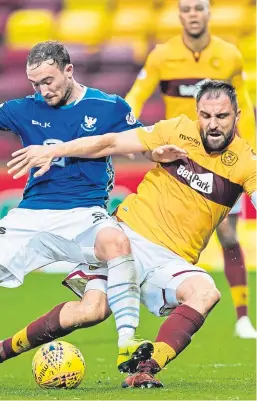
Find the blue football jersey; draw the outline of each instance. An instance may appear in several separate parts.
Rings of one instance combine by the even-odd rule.
[[[107,94],[96,89],[85,87],[81,99],[71,104],[57,108],[49,107],[40,94],[36,94],[24,98],[7,101],[0,106],[0,129],[9,130],[20,136],[23,146],[49,144],[69,141],[77,138],[104,134],[110,132],[119,132],[138,127],[143,125],[135,119],[128,104],[120,96]],[[109,194],[114,184],[114,174],[111,157],[105,157],[97,159],[65,158],[54,159],[51,168],[43,177],[33,178],[34,168],[31,172],[23,194],[23,198],[18,207],[32,209],[52,209],[56,210],[96,206],[105,207]]]

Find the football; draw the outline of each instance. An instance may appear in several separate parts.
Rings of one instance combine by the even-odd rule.
[[[63,388],[72,389],[78,386],[82,381],[85,371],[85,363],[82,355],[78,348],[71,344],[63,341],[54,341],[40,347],[34,356],[32,363],[32,370],[36,383],[41,387],[50,389],[51,388]]]

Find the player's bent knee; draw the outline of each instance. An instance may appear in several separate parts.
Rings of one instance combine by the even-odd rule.
[[[208,314],[215,305],[220,301],[221,295],[216,286],[213,280],[210,276],[201,273],[201,277],[199,274],[194,275],[187,279],[178,286],[177,291],[177,299],[179,303],[184,303],[190,306],[195,309],[200,313],[204,315]]]
[[[214,286],[214,287],[207,290],[205,295],[206,299],[207,302],[208,300],[209,306],[209,311],[219,302],[221,298],[221,294],[218,289]]]
[[[130,244],[129,240],[122,230],[114,228],[103,228],[97,235],[95,243],[95,254],[98,259],[103,261],[107,261],[114,258],[118,256],[130,254],[131,252]]]
[[[221,296],[219,291],[218,291],[216,287],[212,287],[212,288],[201,289],[197,290],[197,288],[192,295],[185,303],[190,306],[196,310],[204,316],[207,316],[208,314],[215,306],[219,301]]]
[[[194,295],[190,300],[192,304],[191,306],[195,308],[197,310],[204,315],[207,315],[214,307],[219,301],[221,297],[220,293],[216,287],[212,285],[212,287],[201,288],[201,289],[195,291]]]

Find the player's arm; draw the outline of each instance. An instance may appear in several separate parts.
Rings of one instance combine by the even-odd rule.
[[[143,128],[137,128],[117,133],[110,133],[102,135],[90,137],[81,138],[65,143],[60,143],[61,146],[53,145],[53,157],[61,157],[56,154],[62,154],[66,156],[84,158],[98,158],[115,154],[119,154],[136,153],[144,151],[145,149],[139,138],[139,133]]]
[[[149,55],[145,64],[143,68],[140,72],[138,76],[131,89],[125,98],[128,103],[131,107],[136,117],[139,118],[142,111],[144,104],[156,88],[160,80],[159,69],[160,61],[158,58],[158,52],[155,48]]]
[[[17,100],[13,100],[0,104],[0,130],[9,131],[11,131],[16,134],[19,134],[18,123],[17,118],[17,114],[15,111],[15,106],[17,110],[17,108],[19,104],[19,99]]]
[[[137,153],[155,149],[155,148],[166,145],[165,139],[162,134],[162,121],[152,126],[148,127],[141,127],[118,133],[111,133],[100,136],[81,138],[68,142],[51,145],[53,150],[52,158],[56,158],[70,156],[70,157],[87,158],[100,158],[106,156],[117,154]],[[173,149],[183,155],[187,152],[174,144],[169,144],[169,149]],[[169,132],[172,135],[171,129]]]
[[[63,157],[94,158],[98,158],[115,154],[136,153],[154,149],[162,145],[168,144],[172,145],[172,138],[168,143],[164,136],[172,135],[172,126],[174,130],[177,124],[176,118],[174,124],[169,119],[169,129],[165,129],[165,135],[163,135],[162,129],[162,125],[167,123],[166,121],[160,122],[151,127],[141,127],[119,133],[112,133],[90,137],[79,138],[69,142],[56,144],[47,146],[37,146],[33,145],[19,150],[13,153],[14,159],[7,163],[10,168],[8,172],[14,176],[14,178],[18,178],[28,173],[31,168],[36,167],[40,168],[34,175],[39,176],[49,170],[52,160],[56,158]],[[186,151],[175,145],[173,147],[173,160],[186,156]]]
[[[240,119],[238,125],[238,129],[240,136],[246,140],[249,144],[251,146],[256,150],[256,129],[254,112],[252,103],[249,94],[247,90],[244,71],[243,72],[244,66],[243,58],[240,52],[237,49],[235,64],[235,74],[232,78],[231,83],[235,87],[238,99],[238,105],[241,110],[241,114]]]

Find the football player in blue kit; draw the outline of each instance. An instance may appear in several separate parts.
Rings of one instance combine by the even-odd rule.
[[[117,363],[119,371],[134,371],[139,361],[150,358],[153,347],[152,342],[135,339],[135,331],[138,325],[140,297],[139,279],[135,269],[129,241],[118,225],[106,212],[106,203],[114,182],[114,173],[110,156],[97,159],[56,158],[54,159],[52,167],[47,174],[39,178],[32,177],[35,171],[31,172],[24,190],[23,198],[17,208],[13,209],[0,222],[0,286],[12,288],[21,285],[26,274],[42,266],[39,254],[35,254],[34,262],[28,267],[25,263],[25,249],[28,242],[36,235],[44,232],[62,236],[77,243],[77,253],[74,257],[74,262],[87,263],[97,267],[104,261],[108,266],[108,301],[115,319],[118,336],[119,357]],[[109,95],[96,89],[86,87],[76,82],[73,77],[73,69],[67,49],[60,42],[49,41],[37,44],[30,52],[27,59],[27,76],[35,90],[35,94],[24,98],[7,101],[0,106],[0,128],[17,134],[21,139],[23,146],[49,144],[68,141],[77,138],[127,130],[141,125],[134,117],[128,104],[117,95]],[[80,302],[73,304],[77,314],[82,313],[84,308],[101,308],[101,301],[98,297],[97,306],[94,299],[94,291],[88,291]],[[32,325],[29,332],[12,346],[16,354],[22,351],[31,337],[35,339],[35,333],[39,328]],[[70,316],[67,304],[62,304],[53,309],[53,316]],[[69,251],[56,249],[56,261],[60,252]]]

